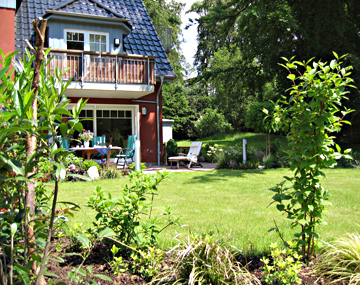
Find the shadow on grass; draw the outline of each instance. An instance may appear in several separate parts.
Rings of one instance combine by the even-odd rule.
[[[226,181],[235,178],[240,178],[248,174],[264,174],[264,170],[258,170],[254,169],[248,170],[235,170],[219,169],[221,170],[216,170],[209,172],[207,171],[201,172],[202,175],[192,177],[187,183],[186,181],[187,184],[194,183],[211,183],[215,181]]]

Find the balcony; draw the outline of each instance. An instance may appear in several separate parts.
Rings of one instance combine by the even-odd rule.
[[[51,60],[48,66],[53,72],[57,66],[63,73],[63,78],[66,80],[73,79],[68,88],[68,95],[75,97],[97,97],[102,93],[101,97],[116,98],[137,98],[154,92],[155,78],[155,57],[148,57],[136,55],[118,54],[91,52],[72,50],[51,50],[47,60]],[[92,90],[92,92],[87,91],[85,96],[80,90]],[[103,91],[109,91],[105,96]]]

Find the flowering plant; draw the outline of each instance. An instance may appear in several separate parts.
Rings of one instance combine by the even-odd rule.
[[[93,138],[94,134],[91,132],[89,131],[91,130],[85,131],[87,130],[83,129],[83,133],[81,133],[79,134],[79,138],[84,141],[89,141]]]

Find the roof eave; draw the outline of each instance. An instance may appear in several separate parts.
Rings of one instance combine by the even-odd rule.
[[[125,27],[128,29],[129,33],[132,31],[132,26],[129,21],[131,21],[129,19],[119,18],[111,18],[102,16],[92,15],[83,14],[67,12],[51,10],[45,10],[45,17],[48,18],[47,14],[48,15],[54,15],[65,16],[76,17],[80,18],[93,19],[111,22],[119,22],[125,24]]]

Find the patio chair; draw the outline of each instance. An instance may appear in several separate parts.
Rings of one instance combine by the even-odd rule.
[[[105,145],[106,137],[104,136],[94,136],[92,140],[92,147],[95,147],[95,145],[101,146],[105,146],[106,144]],[[101,159],[101,154],[99,153],[93,153],[95,154],[91,154],[91,159]]]
[[[203,167],[201,163],[198,161],[198,157],[199,157],[202,145],[202,142],[191,142],[190,148],[188,154],[185,156],[181,156],[169,157],[168,159],[171,164],[171,169],[172,167],[172,162],[177,162],[177,169],[179,169],[179,165],[180,161],[182,161],[186,163],[188,163],[188,167],[189,169],[193,166],[199,166]]]
[[[136,135],[130,135],[128,136],[127,147],[120,150],[118,155],[116,155],[115,162],[116,166],[118,164],[120,159],[124,159],[124,162],[123,166],[124,170],[126,165],[127,165],[127,159],[131,159],[132,163],[134,161],[133,158],[135,151],[135,147]]]
[[[67,138],[65,139],[61,136],[57,136],[57,138],[60,143],[60,147],[63,148],[64,148],[69,151],[69,140]]]
[[[92,147],[94,147],[96,145],[105,146],[105,136],[94,136],[92,140]]]

